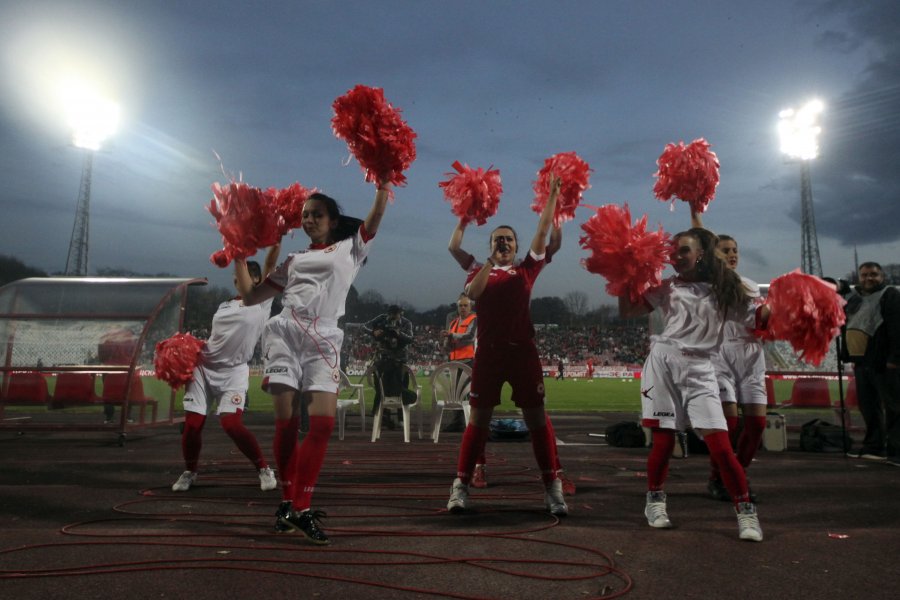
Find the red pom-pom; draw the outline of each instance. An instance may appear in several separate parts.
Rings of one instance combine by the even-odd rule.
[[[661,284],[664,267],[671,262],[670,258],[672,249],[670,236],[660,227],[656,232],[647,232],[647,215],[632,224],[629,208],[625,206],[607,205],[600,207],[595,215],[581,226],[585,234],[579,240],[581,247],[592,252],[591,256],[580,262],[591,273],[600,274],[608,280],[606,291],[613,296],[627,296],[635,304],[647,290]]]
[[[311,194],[316,192],[316,188],[308,189],[296,182],[288,187],[280,190],[270,189],[266,191],[272,199],[273,208],[278,220],[278,230],[279,236],[283,236],[293,229],[300,228],[302,224],[302,213],[304,204]]]
[[[404,185],[407,179],[403,173],[416,158],[415,142],[416,134],[401,118],[400,111],[385,100],[382,89],[358,85],[344,95],[337,98],[333,104],[334,116],[332,120],[333,132],[337,137],[346,141],[351,152],[355,156],[364,172],[366,181],[378,183],[387,182],[396,185]]]
[[[485,170],[481,168],[473,169],[457,161],[452,164],[457,173],[446,173],[449,179],[438,184],[443,189],[445,198],[451,205],[452,213],[460,218],[464,222],[476,221],[478,225],[482,225],[497,212],[502,191],[502,184],[499,170],[491,168]]]
[[[654,186],[654,194],[662,201],[668,201],[674,196],[688,202],[694,212],[701,213],[705,211],[708,204],[714,197],[719,180],[719,164],[716,154],[710,150],[710,144],[702,137],[686,145],[681,141],[676,145],[671,143],[667,145],[657,161],[658,171],[653,175],[659,179]]]
[[[230,264],[231,260],[229,257],[227,252],[223,249],[215,252],[210,257],[210,261],[218,267],[221,268],[225,268]]]
[[[540,214],[548,201],[550,189],[550,180],[553,175],[560,179],[560,190],[557,200],[556,210],[554,216],[554,223],[557,227],[563,222],[574,219],[575,211],[581,200],[583,192],[590,187],[589,178],[592,170],[589,165],[574,152],[567,152],[554,155],[546,159],[543,167],[538,174],[538,178],[533,184],[533,189],[536,195],[531,209]]]
[[[224,187],[215,182],[212,186],[214,197],[207,208],[216,220],[216,226],[222,235],[224,247],[222,256],[217,252],[211,258],[215,265],[222,267],[227,266],[235,258],[243,259],[254,255],[261,248],[274,245],[281,239],[272,195],[241,182],[232,182]]]
[[[200,360],[200,354],[205,342],[187,333],[177,333],[171,337],[156,344],[154,363],[157,378],[167,383],[174,389],[187,384],[192,380],[193,372]]]
[[[773,280],[768,290],[767,303],[771,311],[764,337],[768,339],[776,339],[788,341],[799,354],[801,359],[813,365],[819,365],[828,353],[831,343],[845,322],[844,299],[836,293],[834,286],[817,277],[801,273],[798,269]]]

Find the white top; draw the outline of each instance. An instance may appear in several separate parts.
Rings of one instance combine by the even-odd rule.
[[[740,345],[752,343],[761,344],[761,341],[751,332],[755,326],[755,310],[762,304],[763,300],[757,283],[745,277],[740,277],[746,288],[751,299],[750,305],[751,309],[745,313],[736,315],[729,314],[725,323],[724,344],[731,344]]]
[[[211,333],[202,352],[202,365],[213,369],[238,366],[247,363],[252,357],[257,342],[260,338],[266,322],[269,316],[273,300],[269,299],[257,305],[245,306],[240,299],[231,299],[220,304],[213,318]]]
[[[651,343],[661,343],[675,347],[685,351],[708,352],[716,351],[721,342],[723,321],[709,282],[685,282],[675,276],[664,280],[661,285],[646,292],[643,299],[660,312],[663,320],[663,328],[661,333],[651,336]]]
[[[346,297],[353,282],[369,251],[371,238],[365,239],[363,226],[354,235],[323,249],[309,249],[289,254],[285,261],[266,278],[265,282],[283,292],[282,304],[286,308],[292,309],[294,313],[335,323],[344,314]]]

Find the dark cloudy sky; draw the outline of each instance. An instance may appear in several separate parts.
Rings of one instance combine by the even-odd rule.
[[[365,215],[374,191],[330,130],[331,101],[358,83],[381,87],[418,134],[418,159],[408,172],[409,186],[398,191],[356,287],[422,308],[453,301],[464,280],[445,248],[454,220],[437,186],[454,160],[501,170],[505,191],[495,224],[510,223],[528,240],[534,228],[531,184],[545,157],[561,151],[577,151],[595,170],[585,203],[626,203],[672,233],[688,226],[686,205],[669,206],[652,198],[654,162],[667,142],[707,137],[722,162],[720,191],[704,217],[707,227],[737,236],[743,253],[742,274],[764,282],[800,264],[799,167],[782,160],[775,129],[778,111],[818,96],[825,102],[821,156],[811,165],[818,237],[825,273],[842,275],[852,270],[854,245],[861,259],[900,263],[900,211],[900,13],[896,0],[860,1],[655,2],[638,0],[517,2],[359,1],[230,1],[82,0],[5,2],[0,12],[0,251],[51,272],[64,269],[83,162],[51,94],[54,78],[65,69],[80,69],[119,101],[124,112],[120,130],[94,158],[90,266],[208,277],[214,285],[230,285],[231,273],[214,268],[207,257],[222,245],[206,210],[213,181],[224,181],[215,151],[227,170],[262,188],[300,182],[339,198],[348,214]],[[579,225],[592,214],[586,208],[564,229],[564,250],[540,278],[535,297],[584,290],[595,303],[611,301],[601,293],[605,282],[580,268]],[[463,247],[480,256],[487,252],[487,228],[470,227]],[[304,247],[307,239],[300,231],[284,247]]]

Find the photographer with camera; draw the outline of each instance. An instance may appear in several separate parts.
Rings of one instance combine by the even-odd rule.
[[[387,312],[376,317],[364,325],[364,330],[373,336],[377,346],[374,367],[374,374],[376,385],[373,415],[379,412],[382,399],[381,390],[388,396],[402,396],[405,404],[415,402],[415,394],[408,389],[408,377],[406,373],[407,359],[407,346],[413,342],[413,329],[411,321],[403,317],[403,309],[397,305],[391,305]],[[384,422],[388,428],[393,429],[396,425],[388,414]]]

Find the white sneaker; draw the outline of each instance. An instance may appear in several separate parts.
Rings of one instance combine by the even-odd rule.
[[[739,539],[744,540],[759,542],[763,540],[763,533],[761,529],[755,505],[748,502],[746,503],[739,503],[735,510],[737,516],[739,531]]]
[[[188,491],[197,479],[197,472],[184,471],[172,486],[172,491],[179,492]]]
[[[662,491],[648,491],[646,497],[645,515],[650,526],[656,528],[671,528],[672,524],[667,515],[666,504],[666,494]]]
[[[468,486],[462,483],[460,479],[456,478],[451,487],[451,494],[446,508],[451,512],[456,513],[464,511],[469,508],[469,503]]]
[[[275,472],[269,467],[260,469],[258,473],[260,482],[260,487],[262,491],[269,491],[274,489],[278,486],[278,482],[275,476]]]
[[[558,477],[546,488],[545,495],[545,504],[550,513],[555,516],[566,516],[568,513],[568,508],[564,499],[562,482]]]

